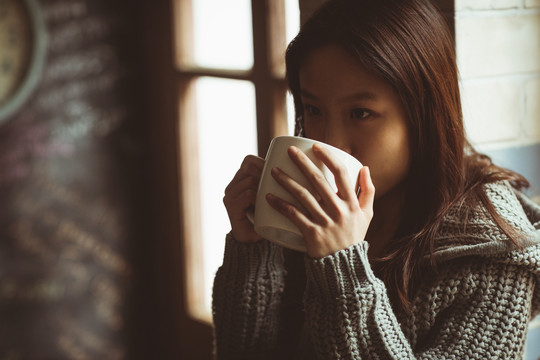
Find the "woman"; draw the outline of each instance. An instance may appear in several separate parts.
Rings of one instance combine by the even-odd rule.
[[[309,194],[278,168],[272,172],[277,181],[303,204],[302,210],[268,193],[267,201],[297,225],[306,240],[307,254],[303,257],[260,238],[244,214],[253,203],[264,160],[249,155],[227,188],[224,199],[233,229],[228,236],[223,264],[216,275],[213,304],[217,358],[321,358],[389,358],[402,359],[425,358],[521,358],[529,320],[540,312],[540,291],[535,290],[540,277],[540,210],[518,190],[529,185],[522,176],[493,165],[488,157],[476,153],[466,141],[463,128],[454,49],[443,20],[427,0],[330,0],[304,25],[286,52],[287,77],[295,102],[298,134],[334,145],[358,158],[365,165],[358,178],[361,189],[358,198],[340,171],[340,164],[322,149],[314,148],[314,152],[334,173],[339,192],[333,193],[304,154],[291,147],[290,156],[311,181],[318,194]]]

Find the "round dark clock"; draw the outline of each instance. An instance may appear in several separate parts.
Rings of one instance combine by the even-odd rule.
[[[38,2],[34,0],[0,0],[0,125],[18,111],[24,104],[38,84],[45,60],[46,44],[46,31],[45,26]]]

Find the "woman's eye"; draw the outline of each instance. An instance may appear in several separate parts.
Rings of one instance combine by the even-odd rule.
[[[364,119],[371,115],[371,114],[368,110],[362,109],[353,109],[351,112],[350,117],[353,119]]]
[[[304,106],[304,110],[307,115],[316,116],[320,115],[321,112],[320,111],[317,107],[307,104]]]

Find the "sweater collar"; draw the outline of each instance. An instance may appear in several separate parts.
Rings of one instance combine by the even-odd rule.
[[[506,253],[516,249],[514,243],[499,228],[489,216],[485,208],[464,203],[453,206],[444,218],[436,238],[433,257],[436,262],[441,262],[460,257],[469,256],[491,256],[497,254]],[[507,181],[484,185],[488,197],[500,215],[515,228],[525,235],[519,244],[524,248],[526,248],[540,244],[540,206],[528,198],[522,193],[512,188]]]

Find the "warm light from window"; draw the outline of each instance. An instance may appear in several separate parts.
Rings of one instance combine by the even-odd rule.
[[[299,30],[300,26],[300,15],[299,4],[298,0],[286,0],[285,4],[286,24],[286,40],[287,44],[296,36]],[[287,94],[287,111],[288,133],[290,135],[294,135],[295,117],[295,113],[293,99],[289,91]]]
[[[286,25],[286,40],[287,44],[296,36],[299,30],[300,24],[300,19],[299,0],[286,0],[285,3]]]
[[[205,306],[210,315],[212,283],[217,269],[222,263],[226,233],[230,231],[230,223],[223,203],[224,189],[233,178],[243,159],[247,154],[257,154],[257,136],[254,85],[249,81],[229,80],[205,77],[199,79],[195,84],[196,108],[198,123],[198,133],[199,155],[202,240],[204,279],[204,294]]]
[[[193,60],[197,66],[211,68],[248,70],[253,66],[253,57],[251,4],[250,0],[195,0],[193,4],[194,40],[194,49]]]

